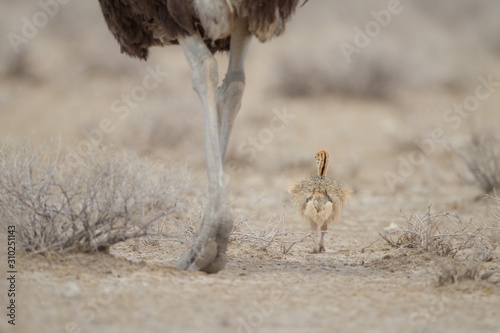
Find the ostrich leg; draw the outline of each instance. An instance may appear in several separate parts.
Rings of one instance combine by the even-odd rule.
[[[234,121],[241,106],[241,101],[245,86],[244,60],[247,52],[251,37],[248,31],[248,23],[246,19],[239,19],[236,23],[231,35],[230,54],[229,63],[225,78],[222,84],[218,89],[217,94],[217,106],[219,118],[219,135],[222,157],[223,162],[225,157],[230,135]]]
[[[208,201],[191,247],[178,261],[177,265],[179,269],[198,270],[209,272],[216,272],[224,268],[226,261],[226,253],[227,241],[233,224],[229,205],[229,201],[225,186],[224,179],[222,156],[220,149],[219,136],[219,124],[216,102],[216,93],[218,82],[218,72],[217,63],[214,57],[206,46],[200,35],[196,34],[180,39],[179,43],[182,47],[191,70],[193,87],[198,94],[202,104],[204,116],[205,145],[208,180]]]
[[[177,265],[179,269],[194,270],[199,270],[211,273],[217,272],[224,268],[227,260],[226,255],[227,242],[233,225],[228,196],[224,180],[223,162],[232,125],[240,106],[244,85],[243,62],[244,54],[249,38],[244,33],[236,33],[234,39],[231,43],[231,55],[228,73],[221,89],[217,90],[218,80],[218,70],[216,60],[206,46],[200,35],[193,35],[179,40],[191,68],[193,85],[199,96],[203,107],[204,117],[206,157],[208,180],[208,202],[205,208],[194,240],[191,249],[179,259]],[[245,31],[239,21],[236,25],[238,31]]]

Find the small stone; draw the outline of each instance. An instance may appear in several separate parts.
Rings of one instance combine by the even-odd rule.
[[[63,297],[68,298],[75,298],[81,295],[81,291],[79,287],[76,283],[72,282],[67,282],[61,286],[60,289],[60,293]]]

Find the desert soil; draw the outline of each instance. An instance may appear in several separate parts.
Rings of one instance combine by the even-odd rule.
[[[337,94],[322,94],[291,97],[274,89],[277,69],[275,57],[294,56],[279,51],[285,45],[297,43],[293,33],[305,38],[300,28],[308,25],[300,18],[290,24],[288,34],[264,46],[255,41],[248,57],[247,91],[234,130],[228,160],[239,169],[228,176],[234,221],[243,222],[258,231],[281,218],[287,231],[306,234],[310,227],[300,218],[286,191],[287,182],[314,173],[314,153],[322,148],[331,152],[330,175],[354,187],[354,195],[326,236],[326,253],[311,254],[312,241],[308,237],[283,254],[278,240],[269,245],[260,242],[234,241],[230,244],[228,265],[222,272],[212,275],[175,270],[176,261],[190,243],[160,239],[132,240],[112,247],[109,254],[75,254],[44,256],[18,253],[17,312],[16,327],[6,323],[4,283],[0,283],[2,305],[0,332],[288,332],[500,332],[500,278],[497,274],[488,281],[466,281],[440,287],[436,281],[443,261],[451,260],[423,252],[393,249],[380,239],[369,247],[392,222],[402,222],[401,213],[425,212],[430,203],[434,212],[451,212],[473,219],[478,225],[490,223],[498,207],[492,200],[482,199],[480,190],[463,182],[456,171],[457,160],[449,149],[449,142],[460,144],[472,130],[500,122],[500,95],[496,91],[455,130],[442,119],[445,111],[474,93],[475,84],[463,89],[412,89],[388,98],[370,98]],[[0,78],[0,139],[11,144],[52,142],[63,147],[77,144],[109,114],[112,103],[141,83],[149,67],[168,72],[157,89],[150,91],[125,120],[115,120],[116,129],[101,144],[111,144],[151,159],[187,165],[194,179],[190,196],[194,213],[200,209],[204,184],[204,167],[202,121],[198,100],[191,88],[189,71],[179,48],[155,49],[148,63],[141,63],[119,54],[117,45],[103,23],[97,4],[70,4],[25,47],[25,58],[16,72],[5,70]],[[277,112],[286,112],[294,116],[272,138],[261,144],[253,161],[240,148],[267,127]],[[422,158],[393,189],[387,182],[387,174],[401,172],[401,162],[415,152]],[[447,134],[446,142],[433,142],[432,150],[425,155],[417,144],[438,128]],[[12,5],[11,29],[18,29],[24,12],[33,13],[37,7]],[[481,264],[481,273],[498,268],[500,253],[497,248],[488,262]],[[7,63],[14,67],[17,56]],[[460,268],[467,263],[456,259]],[[222,64],[226,63],[224,56],[218,56]]]

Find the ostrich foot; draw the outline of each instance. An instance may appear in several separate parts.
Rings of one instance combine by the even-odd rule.
[[[183,255],[179,259],[177,263],[177,268],[190,271],[202,271],[208,273],[216,273],[224,268],[227,261],[226,250],[229,236],[232,230],[233,224],[231,218],[202,218],[200,225],[200,229],[196,236],[190,249]]]
[[[226,254],[218,251],[218,243],[214,240],[210,240],[206,245],[202,247],[201,251],[196,251],[192,249],[188,251],[178,260],[177,264],[177,268],[184,270],[193,271],[203,271],[209,273],[215,273],[221,270],[225,267],[227,261]]]

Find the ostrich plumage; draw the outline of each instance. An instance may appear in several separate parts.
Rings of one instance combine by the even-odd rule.
[[[202,271],[214,273],[224,268],[227,261],[226,252],[228,239],[233,227],[233,223],[224,174],[224,161],[230,134],[234,120],[240,108],[245,84],[244,61],[251,38],[256,36],[262,43],[284,32],[286,23],[297,7],[299,0],[99,0],[104,17],[109,29],[120,44],[122,52],[141,59],[147,59],[150,47],[177,44],[181,46],[191,70],[193,87],[200,97],[204,114],[205,147],[208,181],[207,202],[192,245],[188,251],[178,260],[177,267],[181,269]],[[226,75],[221,85],[219,83],[217,63],[213,55],[216,51],[229,51],[229,63]]]
[[[104,17],[110,30],[118,41],[122,51],[133,57],[147,59],[150,47],[178,44],[178,38],[199,33],[212,53],[219,51],[228,51],[230,46],[231,33],[238,18],[247,17],[249,32],[263,42],[284,32],[285,23],[295,10],[299,0],[227,0],[223,1],[167,0],[99,0]]]

